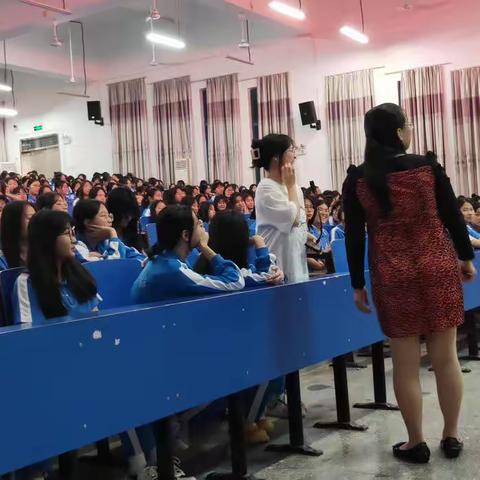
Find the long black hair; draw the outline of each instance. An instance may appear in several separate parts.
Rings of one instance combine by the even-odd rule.
[[[269,172],[272,160],[277,157],[280,161],[286,151],[295,144],[293,139],[287,135],[281,134],[269,134],[258,140],[253,140],[251,145],[252,151],[252,168],[263,168]]]
[[[37,210],[39,210],[46,209],[51,210],[60,197],[59,193],[53,192],[47,192],[42,194],[37,197],[36,206]]]
[[[42,210],[33,217],[29,225],[28,234],[28,259],[27,263],[31,281],[39,302],[40,308],[47,319],[67,315],[67,310],[62,303],[57,268],[56,239],[70,228],[70,217],[63,212],[48,210]],[[69,290],[79,303],[84,303],[97,294],[97,289],[95,281],[91,274],[73,257],[62,264],[61,275]]]
[[[78,201],[75,206],[73,212],[73,216],[74,224],[76,229],[79,233],[83,233],[86,229],[85,222],[87,220],[93,220],[99,212],[102,203],[97,200],[91,199],[84,199]]]
[[[113,216],[113,226],[117,232],[121,240],[128,246],[136,248],[140,251],[146,246],[140,236],[138,230],[138,223],[140,216],[140,209],[134,193],[130,189],[121,186],[110,191],[107,198],[106,206],[108,210]]]
[[[402,142],[398,136],[398,129],[404,129],[406,122],[406,117],[404,112],[398,105],[391,103],[385,103],[374,108],[367,112],[365,116],[364,126],[366,137],[365,160],[365,180],[369,188],[376,199],[385,216],[389,214],[392,208],[390,193],[387,181],[387,164],[388,160],[399,154],[405,153],[405,148]]]
[[[212,206],[214,205],[208,202],[202,202],[204,203],[200,204],[199,209],[197,216],[203,223],[207,223],[207,225],[210,221],[209,217],[209,213],[210,207],[214,207]]]
[[[23,218],[26,207],[31,206],[35,211],[35,207],[31,203],[24,201],[14,201],[6,205],[3,210],[1,220],[0,236],[2,243],[2,250],[7,262],[9,268],[16,268],[22,266],[21,252],[22,246],[22,238]]]
[[[233,262],[240,268],[248,268],[248,251],[250,244],[248,224],[242,214],[233,210],[228,210],[217,213],[210,223],[209,228],[209,247],[224,258]],[[200,257],[194,269],[199,273],[204,274],[210,273],[209,268],[209,264],[204,257]]]
[[[182,232],[186,230],[192,237],[194,226],[194,222],[191,208],[181,205],[167,205],[156,218],[157,242],[148,252],[149,259],[165,250],[173,250],[178,243],[182,236]]]

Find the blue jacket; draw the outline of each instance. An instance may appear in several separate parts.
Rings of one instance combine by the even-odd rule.
[[[201,275],[192,270],[186,263],[182,262],[174,252],[166,251],[150,259],[132,287],[131,296],[134,303],[150,303],[168,300],[173,300],[177,298],[215,293],[236,291],[244,288],[245,282],[238,267],[232,262],[224,260],[220,255],[216,255],[210,263],[213,270],[213,275]]]
[[[256,257],[250,265],[248,269],[244,268],[240,270],[245,281],[245,287],[248,288],[264,285],[272,273],[272,269],[276,266],[276,259],[274,255],[269,253],[268,247],[263,247],[255,250]]]
[[[468,224],[467,225],[467,230],[470,237],[474,239],[480,239],[480,232],[477,231],[472,225]]]
[[[126,246],[119,238],[106,239],[95,246],[93,250],[89,250],[85,237],[81,234],[77,234],[77,242],[75,246],[77,259],[81,262],[94,261],[99,259],[89,257],[89,252],[94,251],[101,254],[105,260],[122,259],[135,259],[142,262],[146,259],[145,255],[139,252],[135,248]]]
[[[40,307],[36,293],[31,284],[31,281],[28,273],[21,273],[16,281],[12,293],[13,318],[15,324],[27,323],[40,324],[51,321],[46,319]],[[75,318],[87,315],[96,309],[102,300],[99,295],[93,297],[85,303],[79,303],[69,290],[66,285],[62,285],[60,289],[62,303],[67,311],[67,315],[55,320],[66,320],[70,318]]]
[[[344,239],[345,237],[345,229],[344,225],[340,224],[339,223],[331,232],[331,239],[332,243],[334,240]]]
[[[317,242],[320,236],[319,246],[320,245],[322,251],[325,251],[330,245],[330,235],[328,231],[324,228],[322,228],[322,232],[320,235],[320,232],[318,228],[314,225],[310,225],[309,228],[309,233],[310,233],[316,238]]]

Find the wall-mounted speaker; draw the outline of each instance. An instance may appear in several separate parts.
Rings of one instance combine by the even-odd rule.
[[[104,121],[101,112],[101,105],[100,101],[87,101],[88,119],[95,122],[95,124],[100,125],[104,125]]]
[[[320,131],[321,127],[321,122],[317,118],[316,110],[314,101],[309,101],[307,102],[299,103],[300,115],[301,115],[302,125],[310,125],[312,129],[313,127]]]

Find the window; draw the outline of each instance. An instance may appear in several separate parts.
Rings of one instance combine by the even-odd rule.
[[[249,89],[250,110],[251,132],[252,139],[257,139],[260,137],[259,116],[258,95],[258,91],[257,86]],[[256,167],[255,172],[255,181],[258,185],[261,179],[260,169]]]

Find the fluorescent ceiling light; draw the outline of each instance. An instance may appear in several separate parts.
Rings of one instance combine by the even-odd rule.
[[[1,107],[0,108],[0,117],[13,117],[17,115],[19,115],[18,114],[17,110],[9,108]]]
[[[352,39],[353,40],[363,44],[368,44],[369,40],[368,36],[351,27],[347,26],[343,26],[340,30],[340,33]]]
[[[147,40],[154,43],[178,49],[182,49],[186,46],[185,42],[181,39],[153,32],[149,32],[146,36]]]
[[[12,89],[11,86],[6,84],[0,83],[0,91],[5,92],[11,92]]]
[[[295,19],[300,20],[305,20],[306,17],[304,12],[299,9],[287,4],[280,1],[272,1],[269,3],[269,7],[277,12]]]

